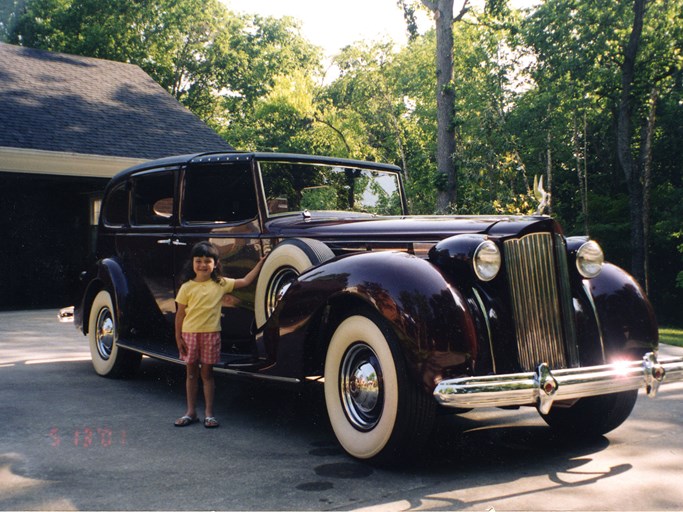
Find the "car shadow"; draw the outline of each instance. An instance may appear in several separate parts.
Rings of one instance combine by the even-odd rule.
[[[531,407],[514,411],[487,410],[483,413],[472,411],[462,415],[448,414],[437,416],[435,427],[419,457],[391,466],[391,471],[416,471],[423,474],[444,472],[454,476],[463,472],[498,470],[502,466],[533,466],[543,461],[556,461],[568,470],[580,464],[577,459],[604,450],[609,446],[609,440],[604,437],[587,439],[563,438],[548,427]],[[269,424],[278,429],[286,427],[295,435],[306,437],[320,450],[332,454],[343,454],[334,437],[326,412],[322,386],[314,383],[301,386],[292,386],[232,377],[216,373],[216,413],[234,422],[259,425]],[[146,358],[136,379],[146,381],[148,386],[156,383],[177,397],[179,404],[184,403],[185,389],[184,367]]]
[[[169,413],[182,410],[185,400],[185,376],[184,367],[144,357],[139,373],[129,381],[97,378],[87,362],[68,362],[47,364],[40,370],[48,383],[52,373],[69,374],[94,397],[82,400],[78,407],[87,407],[87,412],[74,423],[58,423],[64,447],[49,452],[55,457],[73,443],[73,428],[109,424],[116,436],[123,427],[128,430],[126,447],[114,446],[99,451],[113,458],[129,457],[127,449],[158,442],[160,448],[171,439],[178,451],[214,450],[222,443],[241,454],[262,450],[255,443],[277,449],[278,443],[295,448],[281,450],[285,460],[298,456],[298,467],[307,467],[310,476],[287,482],[278,492],[302,492],[328,499],[327,493],[349,492],[362,507],[380,506],[385,510],[428,509],[433,510],[486,509],[489,504],[519,498],[541,499],[546,491],[578,488],[628,472],[630,464],[616,464],[611,467],[592,463],[611,444],[606,437],[591,440],[563,439],[546,426],[533,409],[514,411],[490,410],[438,417],[433,431],[419,457],[413,460],[400,460],[393,466],[372,464],[356,460],[346,455],[337,443],[327,418],[321,386],[288,387],[216,374],[216,415],[222,420],[222,428],[209,437],[200,429],[174,431]],[[115,395],[125,410],[110,419],[111,405],[94,398]],[[145,422],[126,425],[129,410],[145,410]],[[253,461],[242,456],[220,464],[238,464],[247,473]],[[8,460],[10,474],[25,477],[21,464]],[[277,456],[269,452],[267,456],[276,464],[270,470],[281,471],[288,465],[278,466]],[[23,494],[10,503],[25,503],[29,495]],[[386,489],[383,493],[372,492],[378,485]],[[75,453],[85,449],[80,446],[68,448]],[[112,388],[121,388],[121,392],[111,393]],[[59,496],[56,489],[48,497]]]

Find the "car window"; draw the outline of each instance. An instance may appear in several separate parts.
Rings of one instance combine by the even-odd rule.
[[[302,211],[334,211],[388,215],[402,215],[399,179],[396,173],[342,166],[291,162],[261,161],[259,163],[269,215]]]
[[[129,197],[127,183],[121,183],[111,190],[108,194],[105,203],[102,208],[102,217],[105,225],[112,226],[122,226],[128,223]]]
[[[132,194],[131,224],[139,226],[148,225],[170,225],[172,221],[174,186],[174,172],[152,172],[133,177]]]
[[[257,214],[257,206],[255,189],[251,170],[247,162],[231,162],[226,164],[216,165],[197,165],[189,167],[185,174],[184,204],[182,210],[182,218],[184,223],[228,223],[239,222],[253,219]]]

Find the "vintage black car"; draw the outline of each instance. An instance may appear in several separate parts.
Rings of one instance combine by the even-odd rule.
[[[547,216],[408,216],[400,169],[391,165],[303,155],[233,152],[179,156],[138,165],[115,176],[106,188],[98,230],[96,266],[82,275],[83,295],[75,311],[75,322],[89,339],[94,369],[103,376],[127,376],[138,367],[142,354],[181,364],[172,332],[180,272],[194,243],[207,239],[219,246],[224,273],[232,277],[243,277],[264,254],[268,254],[255,286],[236,292],[223,312],[222,360],[215,371],[285,383],[322,382],[329,420],[340,445],[354,458],[382,460],[418,450],[430,433],[437,410],[459,411],[479,407],[535,406],[550,426],[569,434],[600,435],[617,427],[629,416],[641,386],[653,395],[661,381],[683,379],[683,359],[657,360],[658,332],[652,308],[637,282],[623,270],[605,262],[599,244],[584,237],[566,237],[556,221]]]

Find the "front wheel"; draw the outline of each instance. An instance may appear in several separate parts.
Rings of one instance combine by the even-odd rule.
[[[102,290],[95,297],[91,306],[89,319],[88,330],[89,343],[93,367],[97,374],[108,377],[121,377],[133,374],[139,366],[141,359],[141,354],[123,349],[117,345],[118,333],[116,318],[112,298],[109,292]]]
[[[583,398],[569,408],[552,408],[548,414],[540,414],[544,421],[554,429],[568,436],[574,436],[597,437],[612,431],[623,423],[631,413],[637,399],[637,390],[629,391]]]
[[[328,415],[335,434],[342,447],[354,458],[388,461],[404,455],[414,454],[426,441],[433,425],[435,406],[433,401],[408,378],[403,358],[394,335],[380,318],[362,313],[348,316],[337,327],[332,336],[326,357],[324,375],[324,393]]]

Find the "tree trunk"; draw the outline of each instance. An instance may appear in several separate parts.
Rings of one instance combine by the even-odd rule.
[[[468,0],[465,1],[458,17],[453,17],[454,0],[438,0],[434,1],[422,0],[422,3],[434,13],[436,28],[436,68],[437,88],[436,92],[437,106],[437,170],[439,174],[437,204],[437,213],[445,213],[452,206],[456,204],[457,198],[457,176],[455,162],[456,143],[454,122],[455,114],[455,94],[453,80],[453,23],[468,11]]]
[[[639,163],[634,160],[631,147],[632,129],[632,100],[631,96],[632,86],[635,76],[635,64],[642,32],[645,7],[647,0],[634,0],[633,6],[634,16],[633,24],[628,43],[625,49],[621,80],[621,95],[618,109],[617,128],[617,151],[619,163],[624,173],[628,188],[631,229],[631,249],[632,253],[631,272],[636,279],[643,285],[645,280],[645,248],[643,222],[643,187],[641,179],[641,169]]]
[[[652,154],[652,140],[654,132],[656,120],[656,108],[659,92],[656,86],[651,89],[647,121],[643,126],[641,138],[641,152],[640,159],[643,176],[643,216],[644,262],[645,291],[649,294],[649,258],[650,232],[650,202],[651,180]]]
[[[546,154],[547,158],[546,165],[546,171],[547,183],[545,188],[549,194],[548,203],[548,215],[552,215],[553,211],[552,204],[553,181],[552,160],[552,149],[551,145],[552,141],[551,131],[549,129],[547,133],[546,144]]]
[[[437,201],[437,211],[445,214],[450,204],[455,204],[457,199],[456,190],[456,181],[454,160],[456,147],[455,138],[454,116],[455,94],[453,80],[453,0],[439,0],[436,14],[437,64],[437,170],[442,175],[442,179]]]
[[[584,227],[583,229],[585,234],[588,235],[588,225],[587,186],[587,182],[585,174],[586,170],[586,165],[585,138],[583,146],[581,143],[581,135],[578,128],[577,121],[575,112],[573,119],[573,148],[575,160],[581,206],[581,215]],[[585,135],[585,127],[584,129],[584,137]]]
[[[584,212],[584,222],[585,234],[589,235],[589,218],[588,195],[588,181],[587,174],[588,170],[587,163],[587,145],[588,147],[587,138],[587,117],[584,111],[583,122],[583,132],[582,130],[583,138],[582,154],[583,174],[583,190],[584,198],[583,196]]]

